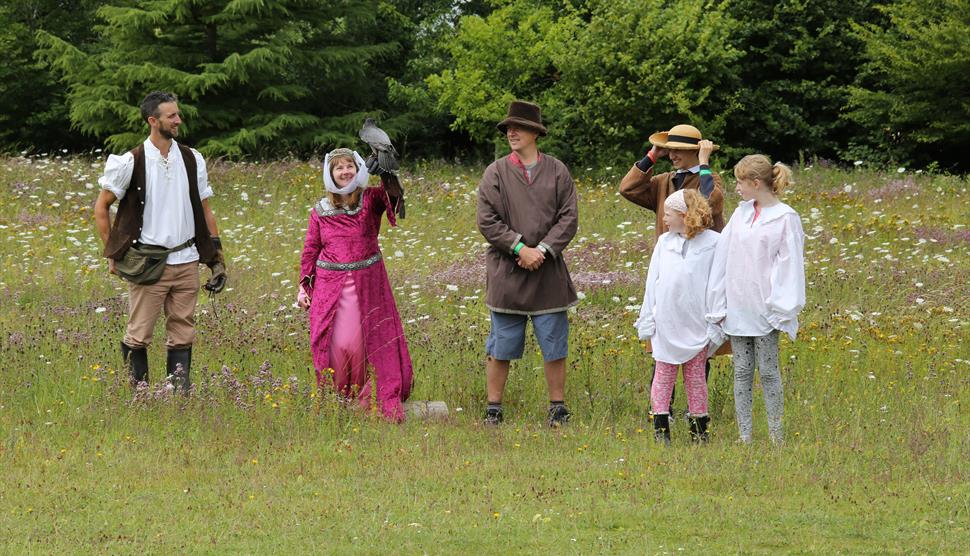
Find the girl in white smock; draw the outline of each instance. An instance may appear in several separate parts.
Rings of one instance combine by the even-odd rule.
[[[708,392],[705,377],[705,361],[724,340],[723,335],[717,339],[718,327],[709,325],[705,318],[708,312],[706,291],[719,234],[709,229],[712,222],[711,210],[706,200],[695,190],[680,190],[666,198],[663,219],[669,231],[658,237],[650,262],[643,301],[636,326],[640,340],[650,340],[656,365],[651,392],[651,404],[656,440],[669,444],[669,405],[679,366],[683,365],[685,389],[687,393],[691,434],[693,440],[706,440],[708,420]]]
[[[723,326],[723,331],[730,336],[735,370],[734,390],[736,415],[741,442],[749,443],[752,438],[752,408],[754,367],[758,368],[764,394],[770,440],[776,444],[782,442],[783,391],[779,365],[779,333],[784,332],[794,341],[798,328],[798,314],[805,303],[805,282],[803,253],[804,235],[800,217],[791,207],[777,198],[791,181],[791,170],[783,164],[773,164],[763,155],[748,155],[735,166],[736,188],[743,200],[735,211],[720,238],[708,288],[710,310],[707,321]]]

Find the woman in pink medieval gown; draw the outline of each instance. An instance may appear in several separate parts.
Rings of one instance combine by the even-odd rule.
[[[376,401],[383,417],[393,422],[404,421],[403,402],[407,400],[412,386],[412,365],[403,330],[378,243],[382,214],[386,213],[391,227],[396,225],[394,207],[403,199],[390,197],[382,180],[380,187],[367,187],[369,174],[361,155],[349,149],[337,149],[327,154],[324,161],[324,180],[327,193],[312,209],[301,259],[301,277],[298,304],[309,311],[311,349],[319,387],[332,386],[344,400],[355,400],[363,407],[368,407],[372,396],[369,368],[373,368],[376,380]]]

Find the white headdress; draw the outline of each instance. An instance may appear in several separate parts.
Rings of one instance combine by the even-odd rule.
[[[361,187],[365,187],[368,183],[369,173],[362,157],[355,151],[344,148],[338,148],[326,154],[323,165],[323,176],[326,190],[332,193],[346,195]],[[356,163],[357,169],[357,174],[350,184],[342,188],[337,187],[333,179],[330,167],[330,163],[331,159],[336,157],[352,157]]]
[[[684,196],[684,190],[681,189],[675,192],[666,198],[664,205],[665,207],[681,213],[687,213],[688,209]]]

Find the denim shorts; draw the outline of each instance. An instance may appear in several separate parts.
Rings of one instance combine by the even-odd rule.
[[[486,342],[486,354],[498,360],[520,359],[523,355],[524,347],[526,321],[531,318],[535,335],[540,347],[545,361],[553,361],[567,357],[568,348],[568,335],[569,325],[566,311],[531,316],[491,311],[491,331]]]

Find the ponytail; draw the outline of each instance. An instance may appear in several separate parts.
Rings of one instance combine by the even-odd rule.
[[[744,156],[735,166],[734,173],[737,179],[759,180],[770,188],[774,195],[780,196],[787,187],[793,184],[791,168],[782,163],[778,162],[773,165],[766,155],[758,154]]]
[[[779,196],[787,187],[793,183],[792,178],[792,172],[789,166],[777,161],[772,168],[772,174],[771,187],[775,195]]]

